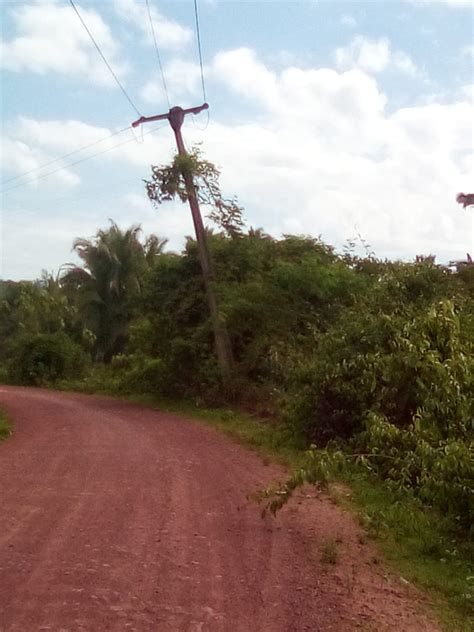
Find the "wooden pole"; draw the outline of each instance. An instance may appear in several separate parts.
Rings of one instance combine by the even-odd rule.
[[[215,289],[215,278],[206,233],[199,206],[192,174],[184,170],[183,175],[194,226],[200,261],[211,320],[213,329],[216,354],[223,383],[228,384],[232,374],[233,360],[231,346],[226,327],[219,313],[218,304]],[[150,117],[141,117],[131,125],[135,127],[145,122],[168,119],[175,136],[178,152],[182,158],[188,155],[184,145],[181,130],[185,115],[189,113],[196,114],[209,107],[206,103],[201,106],[184,110],[178,106],[171,108],[167,114]]]

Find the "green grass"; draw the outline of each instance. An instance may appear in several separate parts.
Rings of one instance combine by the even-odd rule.
[[[388,565],[397,574],[425,591],[442,624],[451,632],[471,632],[474,628],[473,611],[474,589],[474,545],[461,538],[458,532],[443,517],[425,510],[411,498],[393,494],[379,479],[370,479],[359,470],[347,474],[344,481],[350,488],[350,494],[340,494],[338,485],[331,489],[331,493],[336,500],[356,516],[371,538],[376,542]],[[287,430],[280,424],[262,420],[232,409],[211,409],[199,407],[191,403],[168,401],[151,395],[125,396],[129,400],[161,410],[191,417],[212,426],[257,451],[266,463],[273,460],[291,469],[302,467],[305,461],[304,451]],[[327,557],[337,560],[337,550],[333,551],[331,547]]]
[[[356,515],[370,537],[374,539],[389,564],[404,579],[421,588],[430,596],[433,606],[446,630],[461,632],[472,632],[474,626],[474,545],[459,533],[453,524],[438,514],[428,510],[412,499],[392,492],[379,480],[370,480],[359,473],[346,478],[351,490],[351,495],[339,495],[339,501]]]
[[[1,441],[9,437],[12,431],[11,424],[4,411],[0,409],[0,441]]]

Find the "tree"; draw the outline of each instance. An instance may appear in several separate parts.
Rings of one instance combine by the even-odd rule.
[[[71,265],[61,279],[62,284],[69,296],[73,297],[85,326],[91,330],[95,337],[95,359],[101,361],[108,361],[117,353],[121,351],[127,338],[128,328],[132,313],[133,299],[140,293],[144,274],[162,250],[166,242],[153,235],[142,244],[139,237],[141,228],[135,225],[124,232],[111,220],[111,227],[106,230],[100,230],[92,240],[75,239],[74,248],[84,263],[83,267]]]

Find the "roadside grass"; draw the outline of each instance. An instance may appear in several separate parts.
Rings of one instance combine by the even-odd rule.
[[[380,480],[354,467],[344,475],[343,491],[338,483],[330,486],[329,492],[334,500],[355,515],[370,538],[376,542],[387,564],[403,580],[424,590],[442,625],[448,632],[472,632],[474,628],[474,543],[467,541],[445,517],[428,510],[408,495],[395,494]],[[304,448],[282,424],[260,419],[233,409],[215,409],[200,407],[190,402],[176,402],[150,395],[120,395],[121,398],[166,412],[179,414],[203,421],[257,451],[265,463],[276,462],[291,469],[302,468],[305,462]],[[74,383],[64,383],[60,386],[65,390],[93,391],[85,386],[79,389]],[[326,559],[338,559],[331,546]],[[116,397],[117,393],[101,389],[102,394]]]
[[[357,472],[349,473],[345,481],[350,489],[349,494],[341,494],[339,490],[334,492],[337,501],[354,513],[370,538],[376,542],[385,559],[402,579],[424,590],[431,600],[433,608],[445,628],[453,632],[472,632],[474,628],[474,544],[463,537],[452,523],[438,513],[427,509],[410,497],[391,491],[379,480]]]
[[[11,423],[2,409],[0,409],[0,441],[8,438],[12,432],[12,428]]]

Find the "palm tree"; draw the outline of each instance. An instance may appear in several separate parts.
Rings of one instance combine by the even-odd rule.
[[[108,362],[114,355],[122,350],[127,337],[134,299],[139,295],[145,273],[152,266],[155,259],[162,251],[167,241],[152,235],[143,244],[140,240],[141,229],[137,224],[124,232],[111,220],[111,226],[106,230],[99,230],[96,236],[91,240],[81,238],[75,240],[73,247],[84,263],[82,267],[71,265],[61,279],[62,285],[66,288],[76,304],[83,323],[95,336],[95,360]]]

